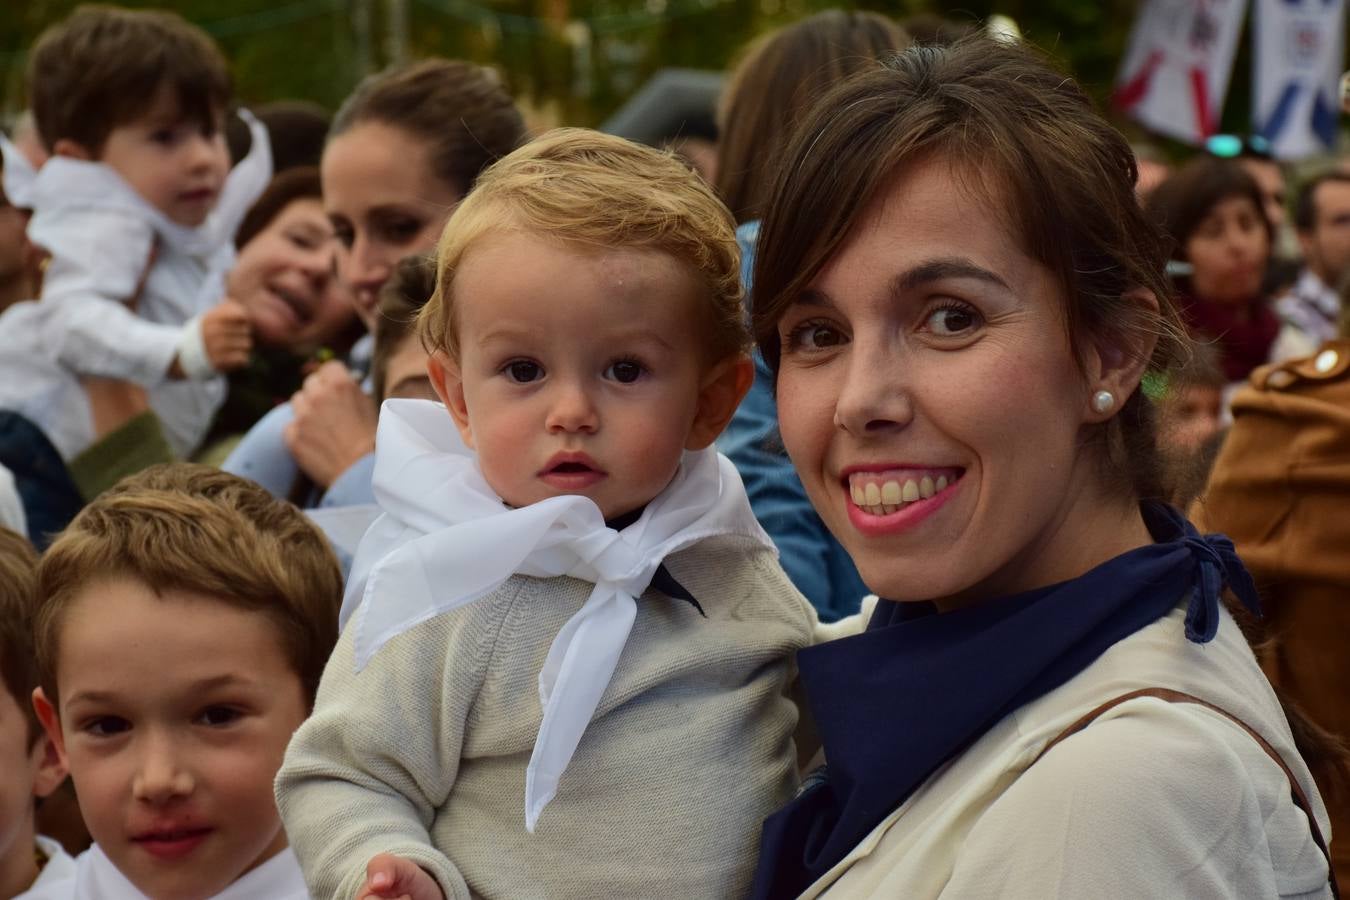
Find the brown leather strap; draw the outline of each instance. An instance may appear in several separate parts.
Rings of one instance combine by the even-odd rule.
[[[1248,734],[1283,771],[1289,782],[1293,803],[1305,813],[1315,843],[1327,860],[1329,885],[1334,898],[1339,898],[1339,890],[1327,843],[1322,834],[1306,794],[1286,762],[1264,737],[1244,721],[1221,707],[1192,695],[1166,688],[1156,687],[1136,690],[1110,699],[1084,715],[1047,743],[1032,765],[1062,741],[1083,730],[1104,713],[1117,706],[1140,697],[1155,697],[1171,703],[1190,703],[1205,707],[1232,721]]]

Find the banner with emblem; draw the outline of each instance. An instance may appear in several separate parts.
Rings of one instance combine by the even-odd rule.
[[[1339,120],[1338,81],[1343,68],[1345,0],[1255,0],[1253,39],[1253,130],[1269,140],[1274,155],[1282,159],[1297,159],[1334,150]]]
[[[1113,102],[1117,107],[1150,129],[1197,146],[1216,131],[1246,8],[1246,0],[1146,0],[1136,21],[1117,81]]]

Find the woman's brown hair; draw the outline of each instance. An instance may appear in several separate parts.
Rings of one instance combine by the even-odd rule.
[[[791,128],[819,95],[852,73],[910,45],[905,31],[889,18],[873,12],[833,10],[822,12],[769,34],[752,43],[725,87],[718,113],[719,138],[716,189],[739,223],[759,218],[765,209],[774,166],[787,140]]]
[[[494,71],[465,61],[431,59],[369,76],[359,84],[337,112],[328,135],[330,139],[363,122],[373,121],[401,129],[427,144],[435,174],[447,185],[465,195],[472,187],[479,173],[493,162],[514,150],[526,137],[523,119]]]
[[[1167,239],[1170,259],[1185,260],[1184,247],[1212,211],[1223,201],[1235,198],[1251,200],[1266,230],[1268,241],[1273,242],[1275,237],[1273,228],[1265,213],[1264,199],[1256,182],[1238,161],[1200,155],[1187,162],[1160,184],[1150,195],[1144,207]]]
[[[948,47],[917,46],[851,78],[819,101],[787,147],[759,239],[755,270],[754,331],[767,363],[776,368],[780,349],[776,324],[786,306],[812,281],[897,173],[936,157],[950,162],[955,173],[989,200],[990,214],[1005,217],[1028,255],[1049,269],[1062,287],[1067,334],[1080,360],[1089,344],[1152,349],[1147,364],[1155,371],[1168,371],[1187,357],[1190,348],[1164,272],[1165,244],[1135,199],[1136,163],[1127,141],[1098,115],[1080,87],[1032,49],[975,36]],[[1141,499],[1167,497],[1156,449],[1153,403],[1136,389],[1118,414],[1093,432],[1110,476]],[[1142,288],[1157,297],[1156,311],[1130,294]]]

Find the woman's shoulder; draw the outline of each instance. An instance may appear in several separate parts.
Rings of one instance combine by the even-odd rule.
[[[1058,743],[1017,776],[973,826],[953,879],[953,890],[994,877],[1044,885],[1053,872],[1062,896],[1317,896],[1326,883],[1326,861],[1313,839],[1307,818],[1291,798],[1289,780],[1282,768],[1249,733],[1226,715],[1201,705],[1142,696],[1112,708],[1089,726]]]

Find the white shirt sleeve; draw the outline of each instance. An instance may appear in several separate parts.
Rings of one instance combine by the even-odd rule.
[[[1291,801],[1287,777],[1250,736],[1219,715],[1203,708],[1143,699],[1127,704],[1056,746],[1015,780],[972,828],[943,896],[955,898],[1235,898],[1271,897],[1328,898],[1326,860],[1313,842],[1306,817]]]
[[[37,213],[30,227],[30,237],[53,255],[44,275],[41,301],[45,310],[42,339],[47,351],[64,366],[77,373],[123,379],[151,387],[164,381],[183,337],[184,326],[152,323],[138,316],[129,305],[151,261],[155,237],[150,224],[123,210],[82,209],[61,211],[50,218]]]

